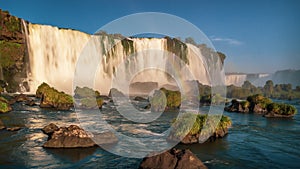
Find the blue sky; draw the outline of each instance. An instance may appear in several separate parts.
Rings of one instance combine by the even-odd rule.
[[[87,0],[83,1],[75,0],[64,1],[60,0],[43,1],[39,0],[15,1],[17,0],[1,0],[0,5],[1,9],[10,11],[14,15],[25,19],[34,23],[47,24],[67,28],[77,29],[89,33],[93,33],[106,24],[114,20],[123,16],[139,12],[162,12],[172,14],[185,19],[194,24],[208,36],[217,50],[221,51],[227,55],[225,71],[230,72],[234,71],[251,73],[262,72],[273,72],[277,70],[288,69],[300,69],[300,1],[294,0],[265,0],[239,1],[227,0],[213,1],[209,0],[203,1],[175,0],[171,1],[155,0],[125,0],[95,1]]]

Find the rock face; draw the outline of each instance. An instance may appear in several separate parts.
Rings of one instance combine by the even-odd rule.
[[[165,152],[161,154],[155,156],[149,157],[144,158],[139,167],[139,169],[207,169],[207,167],[203,164],[201,160],[200,160],[189,150],[170,149],[172,150],[170,150]]]
[[[106,132],[108,133],[103,133],[96,135],[94,140],[91,139],[92,136],[79,127],[75,125],[71,125],[68,127],[62,127],[58,128],[55,124],[51,123],[43,128],[42,131],[46,134],[48,134],[49,138],[47,142],[43,145],[43,147],[50,148],[69,148],[88,147],[92,147],[97,145],[98,144],[112,144],[117,142],[117,140],[116,136],[112,133]],[[93,141],[96,140],[96,143]]]
[[[297,110],[294,106],[286,104],[280,103],[274,103],[269,99],[258,94],[258,95],[249,96],[246,101],[242,101],[232,100],[231,105],[227,107],[224,108],[225,111],[231,112],[248,113],[248,112],[252,113],[261,114],[265,117],[269,117],[288,118],[293,117],[297,112]]]
[[[55,89],[51,87],[47,84],[46,83],[42,83],[38,88],[36,92],[36,97],[41,98],[40,107],[45,108],[54,108],[58,110],[68,110],[73,107],[73,100],[72,96],[69,95],[64,93],[65,92],[60,92]]]
[[[29,90],[27,82],[23,82],[27,75],[27,68],[26,61],[28,58],[26,43],[25,30],[21,19],[10,15],[7,11],[2,11],[0,8],[0,80],[3,80],[6,84],[5,88],[7,92],[12,93],[19,91]]]
[[[9,103],[6,99],[0,96],[0,113],[6,113],[12,110],[12,108]]]

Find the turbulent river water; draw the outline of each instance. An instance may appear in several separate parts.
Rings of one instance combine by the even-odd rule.
[[[13,106],[13,111],[6,114],[0,114],[0,118],[7,127],[22,126],[22,130],[11,132],[13,131],[0,130],[0,168],[138,168],[141,159],[121,157],[106,151],[99,147],[75,149],[46,149],[42,147],[43,143],[47,140],[47,136],[41,132],[41,128],[50,123],[53,122],[60,126],[65,126],[71,124],[79,124],[76,112],[72,111],[57,111],[41,109],[37,106],[31,107],[18,103]],[[300,153],[299,149],[300,145],[300,115],[298,114],[292,119],[269,119],[253,114],[241,114],[224,112],[224,114],[229,116],[232,120],[233,124],[227,136],[214,142],[210,142],[199,145],[178,145],[177,148],[189,148],[210,168],[299,168]],[[163,115],[152,123],[140,125],[135,128],[130,121],[125,119],[118,113],[114,109],[112,103],[108,103],[102,111],[106,119],[113,128],[130,136],[139,135],[154,135],[162,132],[169,128],[170,122],[178,114],[173,112],[164,113]],[[209,107],[202,107],[203,111],[207,111]],[[298,111],[300,110],[300,106],[296,104]]]

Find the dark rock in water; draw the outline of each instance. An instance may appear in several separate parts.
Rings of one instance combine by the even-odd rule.
[[[26,95],[24,94],[20,94],[16,96],[11,100],[10,99],[10,104],[14,104],[16,102],[30,102],[34,100],[30,98]]]
[[[17,131],[21,129],[21,127],[12,127],[10,128],[6,128],[8,132],[9,131]]]
[[[1,130],[6,128],[4,124],[1,120],[0,118],[0,130]]]
[[[113,97],[125,97],[125,96],[122,92],[115,88],[111,88],[109,93],[108,96],[108,97],[112,98]]]
[[[12,110],[12,108],[9,103],[8,100],[7,100],[4,98],[0,96],[0,113],[6,113]]]
[[[21,102],[30,101],[33,99],[30,99],[27,95],[23,94],[20,94],[16,96],[15,99],[16,102]]]
[[[27,101],[26,100],[25,105],[30,106],[36,106],[37,105],[35,101],[31,100],[32,101]]]
[[[90,138],[93,137],[79,127],[75,125],[71,125],[68,127],[61,127],[57,129],[56,128],[57,126],[53,124],[49,124],[49,125],[44,127],[43,129],[44,133],[48,133],[49,137],[49,139],[43,146],[43,147],[50,148],[67,148],[88,147],[92,147],[98,145],[95,143],[102,144],[112,144],[116,142],[117,140],[116,136],[112,133],[103,133],[95,135],[94,135],[96,143]]]
[[[155,156],[149,157],[144,158],[139,167],[139,169],[207,169],[207,168],[202,162],[202,161],[197,158],[191,151],[187,149],[183,150],[176,149],[172,149],[170,150],[165,152],[161,154]]]
[[[248,113],[249,111],[249,105],[251,104],[246,101],[242,101],[240,102],[235,99],[234,98],[231,102],[231,105],[228,106],[224,108],[224,110],[229,112],[233,112]]]
[[[99,145],[111,144],[119,142],[118,141],[118,139],[114,133],[110,132],[103,132],[105,133],[93,134],[94,136],[93,140]]]
[[[147,102],[148,100],[148,99],[138,96],[136,97],[132,100],[138,101]]]
[[[55,131],[59,129],[58,126],[57,126],[53,123],[51,123],[49,124],[42,129],[41,129],[45,134],[50,135]]]

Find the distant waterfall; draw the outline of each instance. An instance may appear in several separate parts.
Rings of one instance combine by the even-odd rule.
[[[99,57],[101,67],[97,70],[95,84],[97,90],[104,94],[108,93],[111,87],[111,81],[120,64],[126,64],[126,69],[124,76],[129,73],[133,67],[137,67],[142,68],[147,65],[152,65],[161,64],[168,65],[170,61],[163,55],[153,59],[154,56],[140,52],[147,50],[159,50],[164,51],[171,46],[166,38],[128,38],[120,44],[120,40],[110,38],[112,37],[101,35],[90,35],[79,31],[67,29],[60,29],[56,27],[36,24],[28,24],[28,41],[29,61],[30,67],[28,71],[28,80],[30,88],[30,93],[34,93],[39,85],[43,82],[45,82],[58,89],[70,93],[71,92],[76,64],[80,55],[85,55],[84,63],[86,64],[84,69],[88,69],[90,64],[94,62],[93,57]],[[183,79],[186,80],[197,80],[201,83],[205,84],[209,84],[210,80],[208,76],[208,72],[204,67],[210,65],[201,54],[200,49],[187,43],[187,49],[178,52],[181,53],[186,52],[187,66],[193,74],[195,79]],[[158,82],[160,86],[175,83],[160,71],[153,70],[152,72],[140,72],[131,82]],[[135,58],[129,58],[130,53],[137,53]],[[112,44],[116,44],[112,49]]]
[[[247,80],[247,74],[230,74],[226,75],[226,81],[225,79],[226,85],[229,85],[242,86],[243,83],[245,83],[243,82]]]

